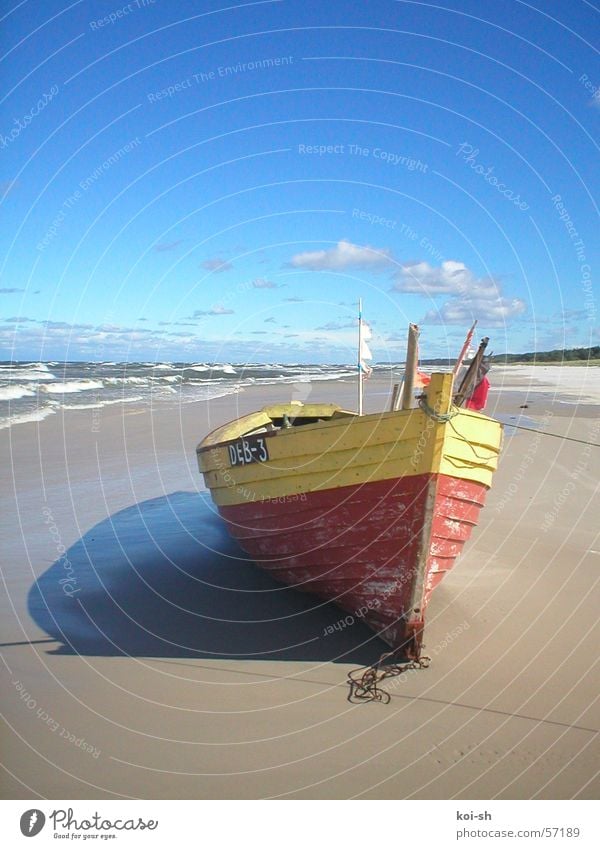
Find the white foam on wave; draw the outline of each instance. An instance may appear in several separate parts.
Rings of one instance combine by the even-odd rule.
[[[31,397],[36,395],[36,388],[23,384],[14,384],[9,386],[0,387],[0,401],[17,400],[26,397]]]
[[[0,372],[0,377],[2,380],[15,381],[50,381],[55,379],[55,375],[49,371],[27,370],[9,368]]]
[[[184,366],[182,370],[185,371],[208,372],[222,372],[226,374],[236,374],[238,373],[231,364],[216,364],[212,365],[200,364],[194,364],[192,365]],[[259,368],[265,368],[263,365]]]
[[[121,385],[149,385],[150,379],[145,377],[140,377],[133,376],[129,377],[123,377],[105,378],[105,383],[112,386]]]
[[[0,419],[0,429],[4,429],[21,424],[36,422],[40,422],[49,416],[56,413],[56,409],[46,407],[32,412]]]
[[[121,398],[102,401],[95,403],[71,404],[65,404],[61,405],[61,409],[68,410],[83,410],[98,409],[106,406],[118,404],[136,402],[144,400],[142,396],[134,396],[130,398]]]
[[[308,383],[320,381],[334,381],[342,379],[346,377],[352,377],[356,375],[356,371],[346,371],[333,374],[311,373],[298,374],[289,376],[263,377],[249,378],[248,380],[257,385],[270,385],[299,383]]]
[[[154,386],[152,390],[152,399],[160,398],[162,396],[167,396],[173,394],[177,394],[178,389],[168,385],[164,386]]]
[[[228,381],[221,377],[222,378],[209,378],[201,380],[195,380],[189,379],[183,386],[206,386],[214,384],[227,385]]]
[[[45,392],[52,394],[63,394],[74,393],[96,389],[104,389],[102,381],[86,380],[81,380],[69,381],[62,383],[53,383],[39,388]]]
[[[49,372],[50,370],[47,363],[39,362],[32,362],[30,363],[19,363],[17,367],[27,370],[27,369],[31,369],[42,372]]]
[[[189,399],[182,400],[182,403],[190,404],[209,401],[221,397],[244,392],[244,387],[238,384],[226,387],[221,384],[221,386],[212,388],[207,387],[200,397],[196,397]]]

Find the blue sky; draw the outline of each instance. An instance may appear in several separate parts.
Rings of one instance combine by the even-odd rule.
[[[600,65],[594,43],[600,15],[586,0],[424,3],[401,0],[222,2],[15,0],[0,3],[2,36],[0,290],[0,358],[47,359],[352,362],[355,356],[357,299],[362,296],[375,360],[402,360],[408,321],[420,323],[422,356],[455,355],[473,319],[498,353],[597,344],[598,194],[598,130],[600,126]]]

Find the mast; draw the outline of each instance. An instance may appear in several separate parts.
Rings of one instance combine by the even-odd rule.
[[[477,383],[477,379],[479,368],[484,356],[485,350],[489,342],[489,337],[483,337],[481,341],[477,352],[473,358],[464,376],[457,393],[455,394],[454,402],[457,407],[461,407],[469,397]]]
[[[465,359],[468,354],[475,328],[478,322],[475,320],[467,334],[465,341],[453,369],[453,375],[455,379]]]
[[[362,356],[362,298],[359,298],[358,307],[359,311],[358,316],[359,333],[358,334],[358,355],[357,359],[358,369],[358,415],[363,416],[363,379],[362,364],[361,360]]]
[[[418,340],[420,331],[417,325],[409,323],[407,350],[403,391],[401,404],[403,410],[410,409],[413,403],[413,396],[416,370],[418,358]]]

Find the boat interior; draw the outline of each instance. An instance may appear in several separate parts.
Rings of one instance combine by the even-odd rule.
[[[259,411],[252,413],[218,428],[207,436],[198,449],[203,450],[208,449],[218,444],[245,436],[257,435],[317,424],[321,424],[341,418],[355,417],[357,412],[344,410],[334,404],[306,404],[296,401],[287,403],[268,406]]]

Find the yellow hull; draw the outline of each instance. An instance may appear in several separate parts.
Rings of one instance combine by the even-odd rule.
[[[304,493],[412,475],[438,473],[489,486],[496,468],[502,440],[502,426],[496,421],[473,411],[461,409],[448,421],[438,421],[421,408],[358,416],[331,405],[307,405],[289,404],[268,407],[219,428],[204,439],[197,449],[199,466],[215,503],[220,506],[298,495]],[[251,462],[246,465],[232,466],[229,444],[261,432],[268,447],[268,462]],[[448,390],[450,375],[433,375],[427,396],[428,410],[439,409]],[[270,432],[264,428],[285,415],[296,420],[295,426]],[[299,425],[298,421],[316,418],[320,421]]]

